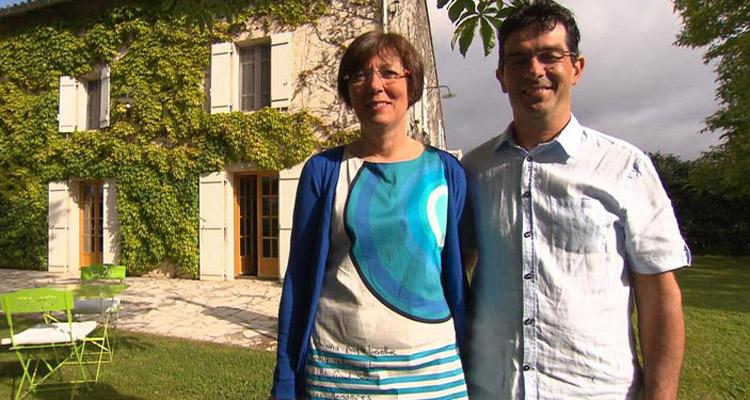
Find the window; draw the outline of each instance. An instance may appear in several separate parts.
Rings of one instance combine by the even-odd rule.
[[[240,65],[241,111],[253,111],[271,105],[271,95],[270,91],[271,87],[271,67],[270,44],[241,48],[239,52],[240,56]]]
[[[211,114],[236,111],[253,111],[268,106],[280,109],[289,108],[291,101],[293,76],[292,32],[284,32],[265,38],[254,38],[249,42],[245,41],[238,44],[233,42],[215,43],[211,45],[211,55],[210,78],[206,85],[209,89]]]
[[[60,76],[59,95],[59,108],[58,119],[60,132],[72,132],[78,130],[92,130],[104,128],[109,126],[109,67],[104,65],[97,67],[89,73],[79,78],[67,76]]]
[[[95,130],[100,128],[100,124],[101,92],[101,80],[94,80],[87,82],[87,117],[86,130]]]

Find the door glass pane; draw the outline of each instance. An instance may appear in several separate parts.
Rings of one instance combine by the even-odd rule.
[[[266,258],[272,258],[272,254],[271,250],[272,246],[271,245],[271,241],[268,239],[263,239],[263,257]]]
[[[263,177],[262,180],[262,192],[261,192],[263,196],[267,196],[271,194],[271,178],[269,177]]]
[[[263,218],[263,220],[262,237],[266,237],[270,236],[271,232],[271,226],[270,219],[268,218]]]
[[[278,214],[278,197],[269,197],[268,200],[270,204],[270,215],[275,216],[279,215]]]
[[[262,199],[262,214],[263,216],[267,216],[271,214],[271,205],[270,198],[266,197],[265,197],[263,198]]]

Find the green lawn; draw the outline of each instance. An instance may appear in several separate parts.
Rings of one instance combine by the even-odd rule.
[[[274,361],[274,353],[227,346],[126,332],[121,334],[121,345],[117,348],[114,365],[105,365],[99,382],[90,391],[78,389],[74,398],[83,399],[139,400],[194,399],[266,399],[269,393]],[[0,399],[11,399],[10,387],[22,372],[14,355],[2,347],[0,355]],[[51,391],[31,395],[25,399],[69,399],[69,391]],[[0,336],[7,337],[7,323],[0,323]]]
[[[114,364],[105,366],[102,379],[91,391],[79,391],[76,397],[83,399],[159,399],[266,399],[269,390],[274,360],[273,353],[131,333],[123,333]],[[678,276],[683,289],[687,331],[687,347],[679,399],[750,399],[750,257],[738,258],[704,256],[695,258],[693,267],[679,271]],[[0,399],[10,398],[10,388],[20,373],[20,367],[11,353],[3,347],[0,351]],[[29,398],[42,399],[67,399],[67,392],[47,392]],[[7,326],[3,316],[0,326],[0,337],[7,337]]]
[[[677,275],[683,291],[687,339],[685,361],[683,368],[680,399],[750,399],[750,257],[735,258],[712,256],[695,257],[693,267],[679,271]]]

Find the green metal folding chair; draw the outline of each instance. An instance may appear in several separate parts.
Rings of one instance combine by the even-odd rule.
[[[74,303],[72,291],[66,291],[47,288],[22,289],[0,296],[3,311],[5,312],[10,330],[10,337],[1,340],[3,345],[10,345],[10,350],[15,352],[24,370],[13,399],[19,400],[32,392],[57,389],[71,389],[73,395],[76,387],[83,385],[87,386],[93,380],[89,378],[83,360],[88,336],[96,329],[97,321],[73,322],[71,311]],[[43,315],[43,322],[38,323],[27,329],[19,331],[17,322],[20,316],[29,316],[29,314]]]
[[[81,284],[77,292],[73,314],[77,316],[90,315],[98,315],[102,323],[102,333],[90,339],[93,344],[101,348],[108,356],[108,363],[113,361],[115,341],[118,342],[117,325],[121,301],[117,296],[126,286],[124,282],[127,270],[124,266],[100,264],[87,267],[82,267],[80,271]],[[114,336],[114,340],[110,340],[110,329]],[[98,371],[96,377],[98,380]]]
[[[117,280],[121,282],[124,282],[126,275],[126,267],[120,265],[100,264],[80,268],[81,279],[83,282],[99,280]]]

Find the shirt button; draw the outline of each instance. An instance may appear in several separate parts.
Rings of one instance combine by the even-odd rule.
[[[530,191],[525,191],[522,195],[523,198],[527,198],[531,197],[531,195]]]
[[[523,371],[528,371],[532,368],[529,365],[525,365],[522,367]]]
[[[532,162],[533,160],[532,156],[527,156],[527,160],[528,162]]]
[[[531,325],[533,323],[533,319],[532,318],[528,318],[523,321],[524,325]]]
[[[531,237],[531,233],[532,232],[529,231],[525,232],[523,236],[526,238],[527,238]]]
[[[523,278],[527,280],[531,279],[532,278],[532,274],[530,273],[528,273],[524,275]]]

